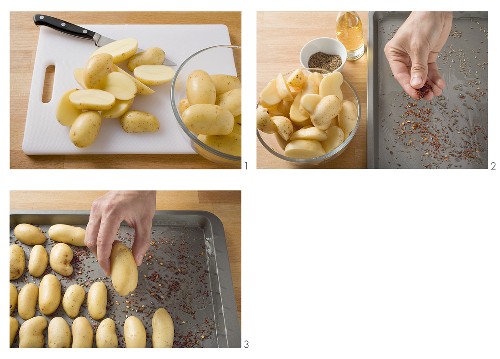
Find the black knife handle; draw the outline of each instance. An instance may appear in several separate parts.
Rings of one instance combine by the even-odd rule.
[[[65,21],[46,15],[40,14],[36,14],[33,19],[35,24],[38,26],[47,26],[51,28],[72,36],[88,40],[93,40],[95,32]]]

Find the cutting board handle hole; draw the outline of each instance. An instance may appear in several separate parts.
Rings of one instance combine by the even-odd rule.
[[[55,67],[54,65],[50,65],[46,68],[43,87],[42,98],[42,102],[44,103],[48,103],[51,101],[54,82]]]

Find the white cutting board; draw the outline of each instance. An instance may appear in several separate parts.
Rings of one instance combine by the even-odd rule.
[[[160,129],[157,133],[131,134],[124,132],[117,119],[104,119],[98,138],[90,147],[82,149],[75,147],[69,139],[69,128],[60,125],[55,116],[58,103],[62,95],[70,89],[80,87],[74,79],[73,72],[75,68],[82,67],[96,48],[93,42],[71,37],[46,27],[40,27],[40,32],[30,93],[23,143],[23,151],[29,155],[70,154],[190,154],[194,152],[174,117],[170,102],[170,83],[153,87],[156,92],[149,96],[138,95],[134,101],[132,109],[147,111],[155,115],[160,123]],[[113,39],[133,37],[138,40],[140,48],[159,47],[163,49],[169,59],[179,65],[189,56],[199,50],[213,45],[230,44],[228,29],[225,25],[86,25],[83,26]],[[204,63],[204,69],[210,73],[224,73],[236,75],[234,59],[230,51],[216,61]],[[55,65],[54,83],[51,102],[42,104],[42,97],[45,69],[50,65]],[[127,65],[119,64],[123,69]]]

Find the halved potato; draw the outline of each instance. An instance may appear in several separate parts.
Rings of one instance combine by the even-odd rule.
[[[74,71],[74,77],[78,84],[84,89],[86,89],[87,88],[84,82],[84,69],[82,68],[76,68]]]
[[[329,128],[334,118],[339,114],[342,104],[338,97],[334,95],[329,95],[322,98],[315,108],[314,112],[311,116],[311,120],[314,125],[321,130],[325,130]]]
[[[133,99],[137,92],[137,88],[134,82],[122,73],[118,72],[110,72],[106,77],[104,83],[103,90],[110,93],[118,100],[124,101]]]
[[[287,79],[287,84],[290,86],[297,88],[302,88],[306,80],[306,77],[301,69],[295,69]]]
[[[290,101],[294,99],[288,85],[285,80],[282,74],[280,73],[279,73],[276,78],[276,86],[278,93],[281,98],[281,99]]]
[[[57,120],[64,126],[71,126],[76,119],[81,113],[81,111],[77,109],[69,99],[70,94],[78,90],[77,89],[73,89],[66,92],[61,98],[58,105],[56,115]]]
[[[325,154],[324,150],[319,141],[311,140],[296,140],[288,143],[285,149],[285,155],[289,157],[296,158],[312,158],[321,156]]]
[[[271,119],[271,117],[268,112],[267,109],[259,105],[257,109],[257,114],[256,118],[257,122],[257,128],[261,131],[266,133],[271,134],[276,132],[276,128],[274,124]]]
[[[73,92],[69,95],[69,99],[72,104],[78,109],[85,110],[107,110],[113,107],[115,101],[115,97],[111,94],[107,92],[102,90],[92,89],[87,89],[83,90],[80,90]]]
[[[116,100],[114,105],[111,109],[103,111],[101,113],[102,118],[117,118],[121,117],[124,113],[128,111],[132,105],[134,99],[129,99],[131,100]]]
[[[309,113],[302,108],[300,107],[301,99],[303,95],[303,94],[299,93],[295,98],[290,108],[290,119],[295,123],[301,123],[309,119]]]
[[[147,86],[137,79],[129,74],[118,66],[114,65],[113,70],[117,72],[119,72],[125,75],[131,79],[135,84],[137,88],[137,93],[142,95],[146,95],[153,94],[155,91]]]
[[[163,65],[142,65],[134,68],[134,76],[140,81],[147,85],[160,85],[168,82],[172,80],[173,76],[175,75],[175,71],[171,68],[167,66]]]
[[[310,127],[302,128],[293,133],[291,137],[290,136],[290,141],[297,140],[311,140],[324,141],[328,138],[326,132],[319,129],[313,126],[314,127]]]
[[[276,79],[272,79],[261,92],[259,96],[259,100],[261,105],[264,107],[268,108],[278,104],[282,99],[279,94],[276,85]]]
[[[343,82],[343,75],[339,72],[334,72],[325,76],[321,81],[319,85],[319,96],[324,97],[330,95],[334,95],[338,97],[342,102],[343,98],[343,95],[341,90],[341,86]]]
[[[291,121],[287,117],[281,116],[272,116],[271,119],[276,127],[276,130],[284,140],[288,141],[290,137],[293,132],[293,125]]]
[[[327,130],[326,129],[327,139],[325,140],[321,143],[323,148],[324,148],[325,152],[329,152],[333,150],[342,144],[344,140],[344,133],[343,131],[340,127],[333,125]]]
[[[126,60],[135,54],[137,50],[138,46],[138,41],[133,38],[128,38],[124,39],[118,40],[106,45],[99,48],[92,54],[92,56],[97,54],[104,53],[110,54],[113,58],[113,61],[115,64]]]
[[[321,100],[321,96],[317,94],[304,94],[301,99],[300,104],[304,110],[305,109],[309,114],[313,114],[316,107]]]

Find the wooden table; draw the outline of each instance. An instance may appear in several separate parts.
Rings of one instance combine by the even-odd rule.
[[[220,218],[224,226],[233,284],[237,305],[238,315],[241,321],[241,196],[239,191],[158,191],[157,196],[157,210],[202,210],[212,212]],[[93,200],[103,195],[106,191],[11,191],[10,200],[12,210],[90,210]]]
[[[336,22],[337,12],[258,12],[257,17],[257,91],[260,92],[271,79],[276,77],[279,72],[291,71],[301,66],[299,58],[300,51],[304,44],[317,37],[336,37]],[[356,134],[346,150],[337,158],[329,162],[310,168],[366,168],[367,164],[366,155],[366,127],[367,93],[367,58],[366,50],[364,56],[355,62],[348,61],[344,66],[342,72],[344,76],[355,88],[360,99],[362,115],[360,125]],[[257,139],[257,168],[297,168],[293,164],[275,157],[263,147]],[[368,12],[358,12],[362,20],[365,41],[366,45],[368,38]]]
[[[22,150],[22,145],[31,81],[35,58],[39,30],[34,24],[32,19],[35,12],[11,12],[11,50],[10,54],[11,72],[11,135],[10,168],[222,168],[227,168],[222,165],[213,163],[198,155],[78,155],[26,156]],[[232,44],[241,45],[241,12],[48,12],[49,15],[79,24],[225,24],[228,28]],[[238,64],[241,59],[236,59]]]

